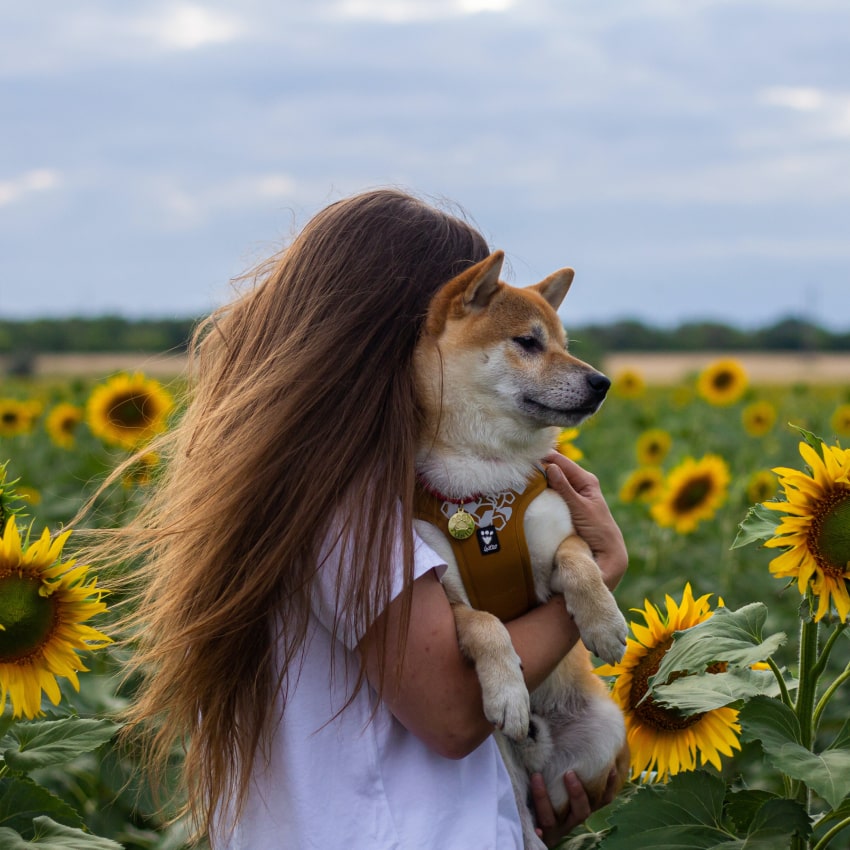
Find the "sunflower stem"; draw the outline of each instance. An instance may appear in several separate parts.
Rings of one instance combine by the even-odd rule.
[[[801,745],[811,750],[814,736],[813,716],[817,684],[816,671],[818,652],[818,623],[807,618],[802,624],[801,631],[799,657],[799,681],[797,698],[795,710],[800,725],[801,735]]]
[[[814,667],[812,673],[816,681],[819,680],[825,669],[835,643],[840,635],[847,627],[846,623],[841,622],[836,625],[826,642]]]
[[[813,715],[817,681],[813,674],[817,663],[818,653],[818,623],[809,617],[803,620],[801,627],[799,651],[799,680],[795,710],[800,725],[801,745],[811,750],[814,737]],[[795,782],[795,799],[803,805],[807,815],[810,810],[810,790],[803,781]],[[804,839],[796,837],[792,841],[792,849],[804,848],[807,843]]]
[[[772,658],[768,658],[767,662],[777,681],[780,691],[782,702],[787,706],[793,710],[794,704],[790,697],[788,689],[781,671]]]
[[[818,702],[813,715],[813,724],[815,729],[817,729],[823,712],[832,697],[844,682],[850,679],[850,663],[844,671],[831,683]]]
[[[850,825],[850,816],[840,821],[823,835],[819,841],[813,846],[812,850],[824,850],[829,844],[831,840],[835,837],[843,830]]]

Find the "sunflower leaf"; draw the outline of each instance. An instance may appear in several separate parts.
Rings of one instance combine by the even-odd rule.
[[[742,725],[742,741],[761,741],[764,749],[778,750],[790,743],[801,745],[802,737],[799,721],[795,713],[787,706],[779,701],[768,698],[755,698],[738,714]]]
[[[677,709],[686,714],[709,711],[760,695],[775,696],[779,694],[779,684],[771,671],[756,670],[741,668],[725,672],[686,676],[664,685],[658,685],[652,689],[653,699],[664,706]]]
[[[6,764],[14,770],[26,772],[34,769],[67,762],[79,755],[96,749],[114,736],[120,725],[104,719],[71,717],[54,720],[37,721],[15,725],[6,737],[14,740],[17,746],[6,749],[3,754]]]
[[[12,829],[25,836],[33,837],[33,817],[46,814],[69,826],[81,827],[83,823],[81,816],[67,803],[44,787],[36,783],[28,777],[18,776],[8,776],[0,779],[0,827]],[[0,846],[7,847],[0,840]]]
[[[34,818],[35,835],[32,841],[25,839],[12,829],[0,828],[0,845],[6,850],[122,850],[122,845],[109,839],[92,835],[79,829],[62,825],[45,816]]]
[[[797,835],[805,839],[811,834],[812,826],[809,816],[801,804],[793,800],[782,798],[773,798],[762,803],[747,826],[747,834],[742,843],[725,845],[726,850],[730,850],[734,847],[740,846],[741,850],[774,850],[778,846],[787,846],[792,835]]]
[[[827,749],[838,749],[850,747],[850,719],[847,719],[836,737]]]
[[[806,443],[816,451],[822,460],[824,459],[823,450],[823,441],[816,435],[802,427],[789,422],[789,427],[797,431],[802,436]]]
[[[746,788],[742,790],[731,790],[727,793],[726,802],[726,814],[739,832],[746,830],[755,817],[758,810],[770,799],[776,799],[777,795],[766,790]]]
[[[601,841],[600,850],[699,850],[706,847],[721,850],[774,850],[779,846],[788,846],[790,837],[795,833],[806,839],[811,831],[810,821],[803,807],[794,801],[754,792],[738,792],[726,799],[726,785],[722,779],[703,770],[677,774],[665,785],[644,787],[611,817],[612,831]],[[726,802],[733,802],[737,818],[727,819]]]
[[[683,850],[720,847],[734,837],[722,825],[725,783],[719,778],[702,771],[676,775],[664,786],[645,786],[611,816],[612,830],[601,844],[601,850],[655,850],[659,848],[679,848]]]
[[[688,629],[674,633],[674,643],[665,655],[656,673],[649,681],[651,687],[667,683],[676,672],[703,673],[713,664],[723,662],[732,667],[748,667],[771,656],[787,639],[785,633],[777,633],[765,639],[761,634],[767,615],[767,607],[761,603],[752,603],[734,611],[719,607],[710,618]]]
[[[763,697],[755,697],[740,711],[739,718],[742,728],[742,740],[749,741],[759,740],[769,762],[778,770],[795,780],[802,781],[835,808],[850,794],[850,751],[843,749],[829,749],[821,753],[814,753],[802,745],[799,723],[792,710],[779,701]]]
[[[738,532],[730,548],[734,549],[772,538],[775,534],[776,529],[781,521],[781,517],[774,511],[768,511],[758,504],[750,507],[744,519],[738,526]]]

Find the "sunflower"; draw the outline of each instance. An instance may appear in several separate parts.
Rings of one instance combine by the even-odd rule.
[[[842,404],[837,407],[832,416],[830,422],[831,427],[835,434],[841,436],[850,436],[850,404]]]
[[[664,491],[651,509],[652,516],[659,525],[674,528],[680,535],[693,532],[701,520],[711,519],[725,499],[730,479],[729,467],[721,457],[709,454],[698,460],[688,457],[668,474],[664,487]]]
[[[661,464],[669,452],[672,442],[669,432],[658,428],[653,428],[644,432],[637,438],[636,451],[638,462],[645,466],[655,466]]]
[[[746,406],[742,412],[742,423],[745,430],[750,436],[757,437],[765,436],[774,426],[777,415],[774,405],[767,401],[756,401]]]
[[[632,622],[630,626],[634,639],[628,637],[626,653],[619,663],[596,668],[597,674],[616,677],[611,694],[623,711],[630,751],[632,779],[642,777],[644,782],[654,778],[663,781],[680,772],[696,769],[698,755],[701,766],[710,763],[720,770],[720,755],[731,756],[734,749],[740,749],[738,711],[725,707],[691,715],[685,715],[659,704],[651,697],[644,698],[648,689],[648,679],[656,673],[664,656],[672,645],[674,632],[688,629],[710,618],[713,614],[708,601],[711,593],[694,600],[691,585],[686,584],[681,603],[677,604],[670,596],[666,597],[666,615],[647,600],[643,609],[632,609],[641,615],[646,625]]]
[[[819,601],[815,621],[824,618],[833,602],[842,622],[846,622],[850,608],[847,582],[850,577],[850,450],[821,444],[822,457],[811,445],[801,441],[799,451],[812,473],[781,467],[774,469],[784,493],[785,501],[767,501],[763,507],[785,513],[771,538],[764,543],[765,547],[785,549],[783,553],[771,561],[769,568],[774,576],[796,578],[800,593],[805,594],[810,588]]]
[[[739,400],[745,391],[748,383],[747,375],[743,367],[737,360],[729,358],[716,361],[705,368],[697,378],[697,393],[713,405],[722,406],[729,405]]]
[[[42,495],[40,491],[33,487],[17,485],[15,489],[15,494],[18,500],[25,503],[30,506],[37,506],[41,504],[42,500]]]
[[[45,421],[46,430],[54,444],[62,448],[70,449],[74,447],[76,429],[83,419],[83,412],[81,408],[70,403],[62,402],[52,408]]]
[[[582,459],[584,455],[581,449],[574,445],[574,440],[579,436],[579,429],[575,428],[567,428],[562,429],[557,439],[556,450],[566,457],[572,460],[577,461]]]
[[[40,411],[40,405],[35,402],[22,401],[11,398],[0,398],[0,437],[11,437],[30,432],[34,422]]]
[[[753,503],[761,503],[772,497],[776,491],[776,479],[773,473],[768,470],[760,470],[751,474],[747,482],[747,486],[746,493],[748,502]]]
[[[142,487],[150,485],[153,480],[155,471],[159,464],[160,460],[159,454],[154,452],[146,452],[135,459],[132,465],[123,474],[121,478],[122,485],[127,489],[131,489],[135,487]]]
[[[139,372],[132,375],[119,374],[93,390],[87,404],[87,420],[93,433],[109,444],[133,450],[166,429],[167,418],[173,406],[172,396],[158,381],[146,377]]]
[[[651,502],[659,495],[663,486],[663,475],[659,467],[645,467],[633,471],[627,478],[623,484],[619,494],[621,501],[628,503],[636,501],[643,502]]]
[[[15,519],[10,517],[0,540],[0,711],[4,708],[8,694],[14,717],[24,716],[30,718],[40,715],[43,691],[55,706],[61,697],[57,677],[68,677],[75,689],[79,689],[77,673],[86,670],[78,652],[100,648],[111,642],[109,637],[85,623],[91,618],[107,609],[95,578],[88,580],[86,565],[75,566],[75,560],[61,561],[63,547],[71,532],[65,532],[52,541],[46,528],[37,542],[23,546]]]
[[[643,375],[635,369],[625,369],[614,376],[612,389],[615,394],[627,398],[635,398],[639,397],[644,393],[646,385]]]

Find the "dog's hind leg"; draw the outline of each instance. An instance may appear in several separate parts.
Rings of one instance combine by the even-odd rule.
[[[476,610],[461,602],[452,602],[459,644],[462,653],[474,664],[481,687],[484,713],[488,720],[508,737],[515,740],[523,740],[528,732],[530,713],[530,697],[523,676],[520,659],[514,649],[508,631],[498,618],[487,612]]]
[[[518,746],[523,746],[507,739],[502,735],[496,734],[496,739],[505,765],[512,783],[522,830],[524,850],[545,850],[546,845],[536,833],[534,816],[532,812],[533,804],[529,781],[529,775],[518,750]]]

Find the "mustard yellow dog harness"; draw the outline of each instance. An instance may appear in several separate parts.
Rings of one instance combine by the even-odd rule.
[[[491,496],[478,495],[463,501],[447,499],[419,482],[415,490],[414,516],[439,528],[451,544],[461,577],[472,607],[492,613],[503,621],[508,621],[525,613],[537,604],[531,563],[524,531],[524,518],[527,507],[547,486],[545,475],[537,470],[522,492],[507,491]],[[449,532],[449,520],[459,510],[467,511],[475,519],[475,532],[465,539],[458,539]]]

